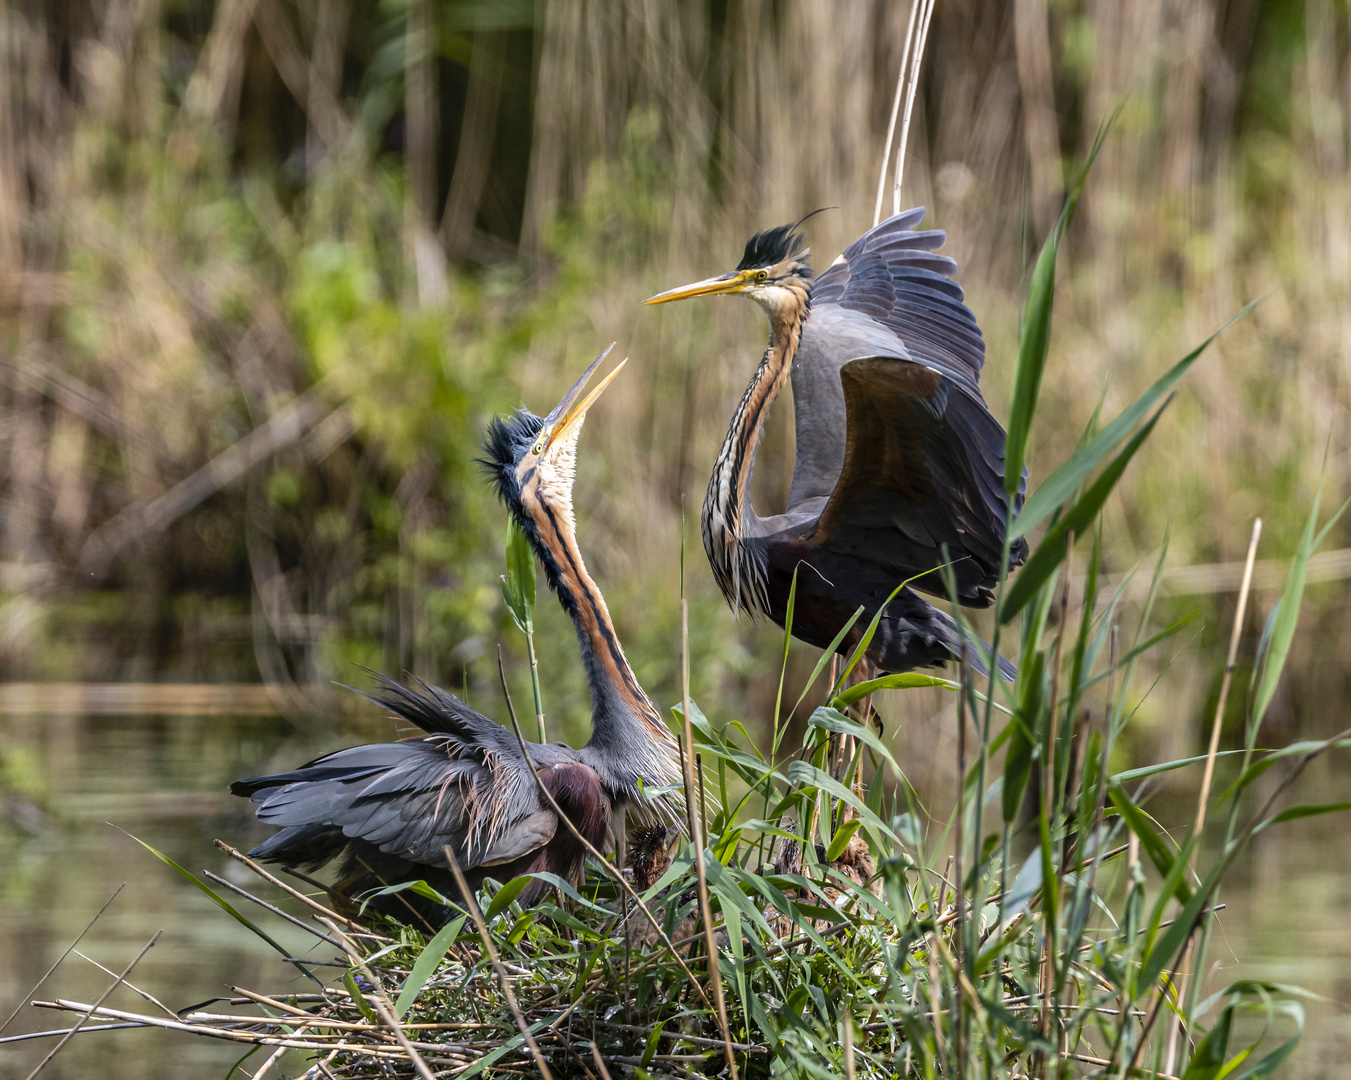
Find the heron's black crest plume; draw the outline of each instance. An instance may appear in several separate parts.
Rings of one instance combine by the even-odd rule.
[[[747,242],[742,260],[737,267],[738,271],[774,266],[803,251],[806,242],[797,230],[797,224],[776,227],[757,233]],[[805,258],[798,260],[800,276],[811,277],[811,272]]]
[[[577,600],[563,581],[558,563],[546,544],[541,541],[537,525],[524,510],[516,466],[531,448],[546,421],[522,407],[508,416],[496,417],[489,422],[483,446],[487,456],[476,460],[491,482],[504,506],[531,543],[544,570],[546,581],[570,616],[576,611]]]
[[[543,426],[544,420],[522,407],[510,415],[495,417],[489,423],[483,445],[487,457],[478,459],[477,463],[491,481],[499,496],[509,508],[519,507],[519,489],[515,471],[517,464],[533,444]]]

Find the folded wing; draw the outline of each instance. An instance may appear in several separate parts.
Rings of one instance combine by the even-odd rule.
[[[315,853],[304,862],[326,861],[320,855],[347,840],[363,840],[383,852],[414,863],[445,866],[444,848],[449,846],[464,869],[510,862],[549,843],[558,829],[557,815],[543,803],[514,735],[445,692],[424,686],[420,692],[385,680],[373,698],[401,717],[436,735],[399,742],[362,745],[330,753],[292,772],[236,782],[231,791],[253,799],[260,820],[283,828],[256,850],[260,857],[293,861],[309,847]],[[526,744],[545,784],[565,773],[567,746]]]

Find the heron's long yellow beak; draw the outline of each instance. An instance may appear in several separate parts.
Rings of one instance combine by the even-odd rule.
[[[653,305],[695,297],[730,294],[740,292],[753,280],[754,270],[732,272],[680,287],[655,295],[643,301],[644,305]]]
[[[587,412],[627,363],[626,357],[571,411],[549,441],[564,437],[583,422]]]
[[[581,402],[577,400],[593,373],[613,348],[613,343],[596,358],[546,419],[544,443],[546,448],[555,441],[566,436],[580,426],[589,410],[627,362],[627,358],[620,362]]]

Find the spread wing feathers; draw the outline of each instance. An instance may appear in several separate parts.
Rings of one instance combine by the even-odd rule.
[[[830,303],[865,314],[896,335],[913,356],[938,366],[975,389],[984,363],[985,345],[973,313],[965,306],[963,289],[953,278],[959,269],[953,259],[933,253],[947,240],[944,231],[913,231],[925,214],[923,206],[895,215],[866,232],[814,281],[810,295],[813,308]]]
[[[320,859],[319,848],[331,848],[337,835],[367,841],[387,853],[419,863],[444,865],[443,848],[449,844],[464,868],[507,861],[549,842],[558,826],[555,813],[543,805],[514,735],[444,692],[424,685],[422,693],[385,680],[373,699],[434,735],[395,743],[362,745],[334,752],[292,772],[236,782],[231,791],[253,798],[259,819],[285,828],[258,849],[264,857]],[[575,751],[561,744],[526,744],[545,785],[551,787],[575,769],[592,770],[575,762]]]
[[[873,357],[847,362],[840,372],[846,415],[847,443],[838,479],[807,541],[816,548],[888,570],[896,581],[942,565],[947,546],[960,596],[969,603],[989,604],[1001,554],[1006,502],[1002,481],[1004,433],[988,412],[959,385],[932,367],[887,357]],[[939,574],[933,571],[914,584],[938,595],[946,594]]]
[[[969,554],[992,568],[997,565],[1004,532],[1003,430],[989,412],[977,384],[984,361],[984,342],[976,320],[964,303],[955,261],[933,253],[946,239],[941,231],[914,232],[925,210],[917,208],[892,217],[863,235],[815,280],[792,375],[797,453],[789,501],[790,511],[813,499],[824,499],[837,490],[848,446],[855,444],[853,411],[847,406],[842,381],[845,366],[862,358],[879,358],[906,369],[897,378],[904,383],[915,377],[907,371],[918,364],[942,378],[935,391],[920,396],[933,408],[923,411],[924,458],[939,451],[939,458],[927,460],[927,475],[911,483],[933,487],[940,499],[955,498],[946,527],[936,527],[931,514],[914,521],[897,513],[896,524],[927,555],[924,563],[908,565],[912,573],[938,563],[927,556],[947,540],[956,555]],[[903,428],[915,423],[911,406],[892,419]],[[1011,551],[1013,566],[1025,558],[1025,543]],[[891,404],[904,405],[908,395],[893,395]],[[966,585],[977,568],[965,569]],[[955,479],[958,489],[939,485]],[[878,421],[886,414],[874,409]]]

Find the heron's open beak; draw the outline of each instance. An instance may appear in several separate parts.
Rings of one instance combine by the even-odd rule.
[[[673,289],[653,296],[643,301],[644,305],[654,305],[689,298],[729,294],[740,292],[751,282],[754,270],[736,271]]]
[[[545,420],[545,447],[566,436],[580,426],[589,410],[627,362],[627,358],[620,362],[580,403],[576,403],[591,376],[614,347],[612,342],[592,363]]]

